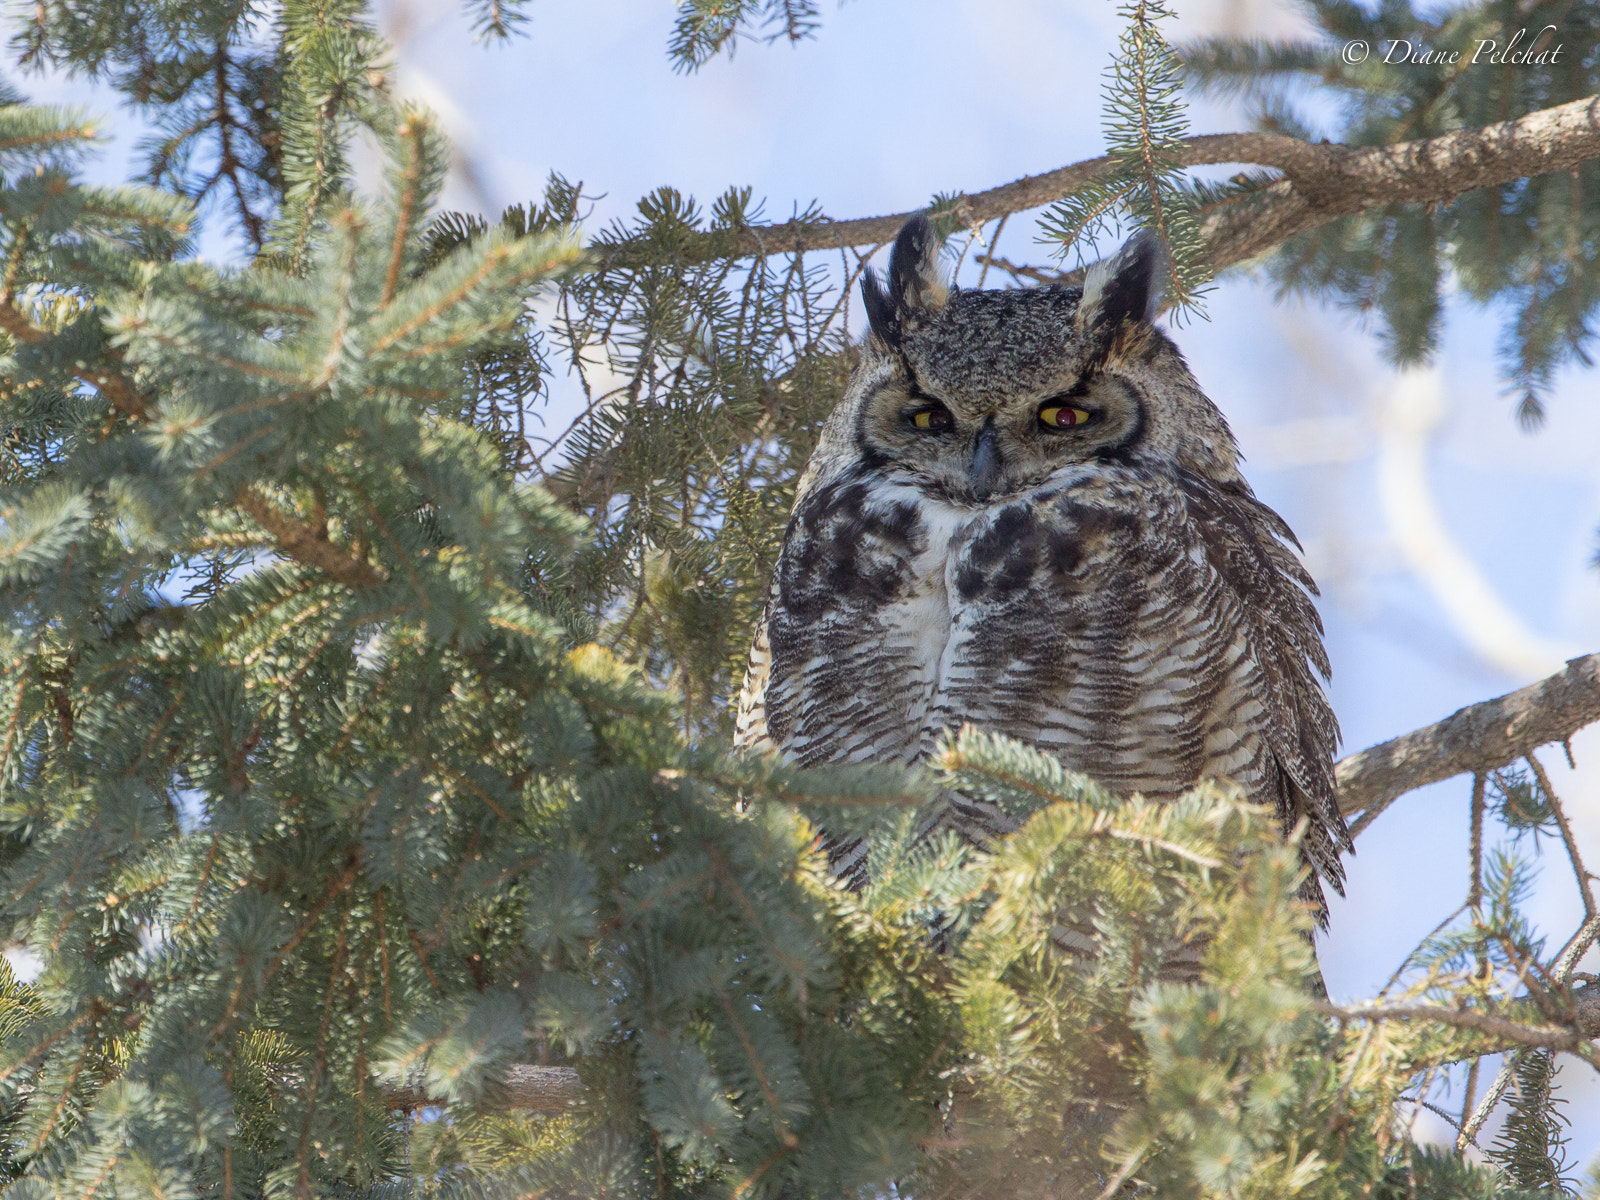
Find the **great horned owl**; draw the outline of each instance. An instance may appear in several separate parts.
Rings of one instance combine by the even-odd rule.
[[[930,752],[941,732],[967,723],[1029,742],[1117,792],[1169,799],[1206,777],[1232,780],[1255,802],[1273,805],[1287,830],[1306,818],[1307,897],[1322,911],[1321,879],[1342,890],[1340,854],[1351,842],[1336,803],[1332,755],[1339,731],[1316,674],[1329,674],[1311,578],[1290,548],[1294,534],[1242,479],[1235,438],[1169,338],[1153,324],[1166,257],[1156,237],[1141,232],[1078,287],[959,291],[943,281],[934,226],[918,216],[896,238],[885,285],[869,272],[862,284],[870,331],[844,397],[831,416],[800,484],[739,702],[736,741],[776,749],[802,765],[851,761],[911,762]],[[945,817],[979,842],[998,832],[975,807]],[[860,871],[847,854],[835,870]]]

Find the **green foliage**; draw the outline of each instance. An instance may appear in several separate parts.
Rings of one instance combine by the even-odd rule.
[[[1490,772],[1486,793],[1496,815],[1505,825],[1517,833],[1532,833],[1536,841],[1540,835],[1559,836],[1555,812],[1551,801],[1537,777],[1528,772],[1512,768]]]
[[[1508,1165],[1501,1175],[1413,1143],[1400,1104],[1425,1099],[1436,1068],[1484,1052],[1483,1036],[1434,1024],[1329,1020],[1313,998],[1312,918],[1297,894],[1302,864],[1267,815],[1208,785],[1167,805],[1117,800],[1036,750],[968,730],[946,744],[934,763],[936,781],[1028,820],[992,857],[938,843],[876,856],[865,907],[905,923],[938,912],[963,1051],[949,1070],[943,1134],[904,1189],[919,1196],[1093,1196],[1117,1193],[1203,1198],[1386,1197],[1431,1200],[1547,1194],[1551,1179]],[[1447,982],[1435,968],[1390,1002],[1494,1000],[1469,979]],[[1550,1123],[1547,1058],[1542,1094],[1527,1085],[1527,1134],[1548,1166],[1558,1130]],[[1064,930],[1088,931],[1094,951],[1085,952]]]
[[[636,221],[603,230],[590,243],[592,270],[565,286],[549,339],[577,372],[589,404],[585,415],[547,444],[534,467],[557,497],[590,520],[593,541],[575,566],[577,593],[605,642],[683,697],[686,728],[703,731],[727,725],[726,698],[738,678],[800,473],[847,375],[844,291],[829,273],[828,256],[774,253],[741,261],[700,256],[695,236],[726,237],[757,220],[748,189],[728,191],[704,214],[693,201],[668,188],[642,199]],[[558,179],[549,203],[558,209],[576,200]]]
[[[230,215],[255,248],[259,248],[282,185],[279,124],[280,70],[273,40],[262,36],[271,22],[268,5],[228,2],[126,4],[110,0],[47,0],[35,7],[34,19],[22,24],[12,44],[22,65],[48,65],[109,80],[152,120],[155,128],[145,148],[144,181],[184,194],[197,204],[225,192]],[[292,3],[283,6],[283,20],[292,22],[298,7]]]
[[[447,252],[421,237],[443,150],[427,118],[410,112],[388,122],[389,192],[381,203],[327,209],[304,243],[305,275],[211,269],[146,253],[137,231],[184,232],[189,209],[158,193],[83,189],[61,173],[23,174],[0,197],[8,264],[29,311],[11,307],[5,419],[20,445],[45,449],[12,460],[3,539],[7,739],[0,762],[5,931],[43,961],[27,1020],[7,1038],[3,1072],[24,1108],[10,1146],[35,1191],[157,1193],[325,1194],[408,1180],[408,1141],[385,1097],[422,1093],[464,1116],[494,1101],[498,1067],[545,1051],[581,1063],[596,1092],[592,1116],[554,1151],[516,1167],[547,1189],[593,1195],[596,1179],[672,1177],[676,1192],[831,1193],[880,1179],[907,1163],[914,1126],[901,1043],[927,1054],[927,1029],[879,1015],[856,1022],[874,980],[893,996],[903,987],[861,956],[785,795],[834,800],[841,780],[742,767],[676,737],[672,707],[597,646],[579,646],[537,601],[537,581],[566,571],[580,523],[541,491],[518,483],[492,441],[461,420],[469,362],[513,334],[530,290],[572,266],[578,254],[564,230],[488,231]],[[8,111],[0,122],[30,153],[76,133],[58,118]]]
[[[1248,96],[1264,129],[1364,146],[1389,144],[1497,122],[1600,92],[1600,5],[1498,0],[1440,9],[1394,0],[1370,9],[1341,0],[1311,0],[1306,9],[1322,37],[1313,42],[1280,46],[1230,39],[1201,42],[1180,52],[1190,78],[1205,87]],[[1430,357],[1436,347],[1447,276],[1473,300],[1506,308],[1501,350],[1507,380],[1520,398],[1523,420],[1538,421],[1542,395],[1563,363],[1589,364],[1600,285],[1594,246],[1600,234],[1600,212],[1591,199],[1600,187],[1600,165],[1593,163],[1477,191],[1426,209],[1397,203],[1324,225],[1283,245],[1271,266],[1282,287],[1334,296],[1356,311],[1371,314],[1394,360],[1409,363]],[[1495,63],[1522,30],[1516,53],[1564,48],[1552,61]],[[1321,128],[1308,112],[1330,107],[1310,102],[1336,95],[1335,120]],[[1355,41],[1368,49],[1361,61],[1347,62],[1341,48]],[[1459,55],[1455,65],[1422,65],[1419,55]]]
[[[527,24],[528,18],[524,11],[528,0],[470,0],[466,8],[473,13],[475,30],[482,41],[505,41]]]
[[[1515,1054],[1511,1088],[1508,1093],[1509,1109],[1502,1131],[1487,1154],[1488,1159],[1502,1166],[1507,1181],[1528,1191],[1557,1196],[1576,1196],[1575,1184],[1566,1177],[1566,1138],[1562,1130],[1568,1123],[1561,1110],[1566,1101],[1551,1090],[1555,1068],[1554,1055],[1546,1051],[1534,1050]]]
[[[1210,276],[1197,221],[1197,194],[1182,176],[1179,149],[1189,127],[1181,96],[1182,66],[1161,33],[1161,25],[1173,16],[1161,0],[1130,0],[1118,9],[1126,23],[1119,39],[1118,52],[1106,74],[1103,126],[1112,170],[1050,208],[1040,220],[1045,239],[1058,241],[1063,256],[1111,226],[1120,230],[1123,220],[1161,233],[1172,256],[1167,300],[1181,311],[1198,311],[1203,287]]]
[[[761,38],[769,42],[784,38],[793,43],[810,36],[819,24],[816,0],[680,0],[677,17],[667,49],[678,70],[695,71],[725,49],[732,56],[738,38],[754,36],[751,29],[759,23],[768,31]]]

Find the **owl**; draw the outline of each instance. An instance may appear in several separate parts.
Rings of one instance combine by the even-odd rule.
[[[906,223],[893,246],[886,282],[868,272],[861,287],[870,327],[858,365],[801,479],[737,707],[736,742],[776,750],[801,765],[864,761],[911,763],[930,753],[943,732],[967,724],[1024,740],[1118,793],[1170,799],[1205,778],[1232,781],[1254,802],[1272,806],[1287,831],[1305,820],[1306,899],[1324,914],[1321,880],[1342,891],[1341,853],[1351,842],[1336,803],[1333,757],[1339,730],[1319,679],[1330,672],[1310,579],[1289,526],[1250,490],[1231,431],[1168,335],[1154,324],[1166,259],[1159,238],[1139,232],[1077,287],[959,291],[941,276],[939,236],[926,216]],[[1003,815],[957,800],[943,819],[978,844],[1008,831]],[[859,880],[865,848],[839,846],[833,867]]]

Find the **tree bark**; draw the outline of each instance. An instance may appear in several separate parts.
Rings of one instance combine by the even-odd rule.
[[[1304,231],[1337,218],[1397,203],[1441,203],[1482,188],[1571,167],[1600,158],[1600,99],[1582,99],[1487,126],[1388,146],[1360,147],[1310,142],[1280,134],[1253,132],[1196,136],[1183,140],[1180,165],[1252,164],[1280,170],[1285,178],[1208,215],[1201,224],[1213,267],[1220,268],[1245,261]],[[687,236],[677,249],[679,262],[888,243],[912,212],[840,221],[801,220]],[[1057,201],[1112,169],[1111,158],[1102,156],[962,197],[954,210],[970,226]],[[602,266],[630,266],[635,249],[625,241],[594,250]]]
[[[1568,741],[1577,731],[1600,720],[1600,653],[1571,660],[1563,671],[1513,693],[1466,707],[1441,721],[1342,759],[1336,766],[1340,810],[1347,815],[1380,811],[1401,794],[1460,774],[1487,771],[1506,766],[1543,745]]]

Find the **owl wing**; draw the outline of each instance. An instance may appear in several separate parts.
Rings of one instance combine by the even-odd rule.
[[[1346,823],[1338,808],[1333,760],[1340,736],[1335,716],[1319,680],[1330,674],[1321,621],[1313,602],[1317,587],[1293,550],[1300,547],[1288,525],[1241,482],[1221,486],[1188,474],[1180,478],[1189,518],[1205,548],[1207,562],[1237,599],[1257,683],[1267,699],[1260,721],[1271,761],[1262,799],[1271,801],[1288,832],[1303,820],[1307,823],[1301,849],[1316,872],[1342,894],[1344,873],[1339,853],[1354,850]],[[1321,909],[1322,895],[1314,877],[1307,886]]]
[[[1333,797],[1332,754],[1338,729],[1312,670],[1327,671],[1309,578],[1283,541],[1288,528],[1243,486],[1224,490],[1206,481],[1129,468],[1109,469],[1001,507],[974,524],[962,544],[952,547],[947,582],[952,627],[923,735],[925,748],[942,730],[966,723],[1028,741],[1117,791],[1166,799],[1207,777],[1232,778],[1253,801],[1271,805],[1289,829],[1306,816],[1305,857],[1337,887],[1341,878],[1337,849],[1349,843]],[[990,815],[957,805],[948,822],[981,841]]]

